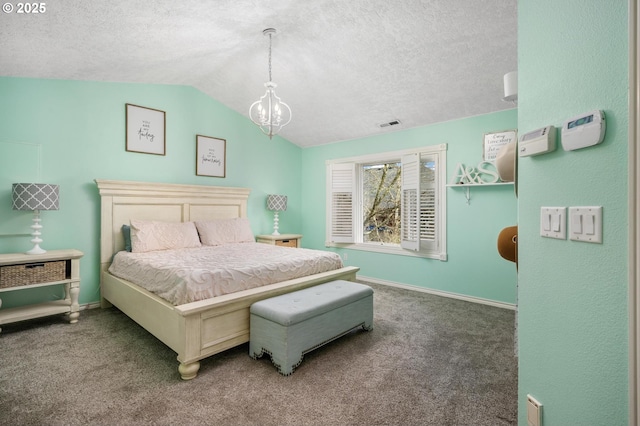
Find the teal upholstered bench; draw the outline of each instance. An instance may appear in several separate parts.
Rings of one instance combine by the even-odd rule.
[[[250,338],[249,355],[256,360],[265,353],[269,354],[273,363],[282,375],[290,375],[301,362],[304,354],[348,333],[361,325],[366,330],[373,329],[373,290],[368,286],[348,281],[338,280],[256,302],[250,307]]]

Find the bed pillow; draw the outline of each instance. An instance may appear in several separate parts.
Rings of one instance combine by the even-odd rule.
[[[126,225],[122,225],[122,228],[121,228],[123,236],[125,246],[125,250],[128,252],[132,252],[131,237],[131,233],[130,226],[125,224]]]
[[[195,224],[199,234],[202,245],[213,246],[229,243],[256,242],[250,226],[249,220],[245,218],[234,218],[232,219],[222,219],[207,221],[196,221]]]
[[[131,220],[131,243],[133,252],[147,252],[152,251],[183,248],[200,247],[201,243],[195,226],[193,222],[171,222]]]

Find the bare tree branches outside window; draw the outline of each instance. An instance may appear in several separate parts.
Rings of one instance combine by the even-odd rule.
[[[388,163],[365,165],[363,169],[363,232],[364,242],[374,242],[400,244],[401,218],[400,214],[401,200],[401,162],[388,162]]]

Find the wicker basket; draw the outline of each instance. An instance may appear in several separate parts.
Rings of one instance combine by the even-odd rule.
[[[60,281],[66,279],[66,261],[54,261],[50,262],[45,262],[25,264],[0,266],[0,288],[6,288],[33,284]]]

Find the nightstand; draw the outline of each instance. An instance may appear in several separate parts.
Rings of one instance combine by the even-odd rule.
[[[279,235],[257,235],[256,239],[258,243],[263,243],[275,245],[280,246],[300,248],[301,244],[302,234],[281,234]]]
[[[20,253],[10,254],[0,254],[0,297],[3,292],[18,291],[23,289],[56,285],[64,285],[65,295],[64,299],[0,310],[0,325],[30,319],[58,314],[67,314],[70,323],[77,323],[79,315],[79,308],[78,299],[80,288],[79,262],[84,253],[73,249],[66,250],[51,250],[43,254],[33,255]],[[2,303],[0,298],[0,308]]]

